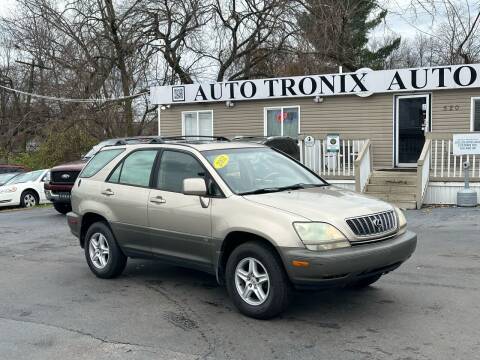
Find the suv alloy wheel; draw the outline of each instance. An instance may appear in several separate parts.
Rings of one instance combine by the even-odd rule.
[[[236,247],[228,259],[226,269],[226,283],[228,293],[239,310],[245,315],[260,319],[268,319],[273,317],[285,310],[290,301],[292,293],[291,285],[281,262],[276,254],[268,247],[258,242],[248,242]]]
[[[126,265],[127,259],[117,244],[113,234],[108,226],[102,222],[96,222],[90,226],[85,236],[85,241],[84,248],[86,260],[92,272],[99,278],[113,278],[119,276],[123,271]]]

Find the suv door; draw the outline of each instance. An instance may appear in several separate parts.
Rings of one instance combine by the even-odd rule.
[[[152,169],[159,151],[155,149],[143,149],[134,151],[129,154],[120,162],[104,184],[102,184],[101,195],[108,205],[108,209],[111,213],[110,222],[112,229],[119,244],[126,252],[132,255],[136,253],[150,253],[151,249],[151,245],[148,230],[148,220],[147,207],[150,189],[150,181],[152,173]]]
[[[155,178],[154,189],[151,190],[148,206],[148,216],[152,234],[152,240],[153,252],[160,256],[173,257],[187,262],[191,265],[203,268],[210,268],[212,263],[211,220],[211,206],[204,207],[199,196],[183,195],[183,180],[187,178],[200,177],[205,178],[207,174],[205,169],[193,155],[184,151],[170,150],[163,150],[161,156]],[[208,200],[203,204],[208,204]]]

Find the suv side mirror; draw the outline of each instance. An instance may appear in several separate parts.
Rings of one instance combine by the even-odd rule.
[[[206,184],[204,178],[187,178],[183,180],[183,194],[188,195],[192,195],[203,196],[207,195],[207,189]]]

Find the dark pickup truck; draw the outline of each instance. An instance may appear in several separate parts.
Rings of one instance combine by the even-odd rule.
[[[47,199],[51,201],[55,209],[60,213],[65,214],[71,211],[71,190],[79,174],[90,158],[91,158],[101,149],[106,146],[136,143],[146,143],[158,137],[150,136],[144,136],[142,137],[134,137],[110,139],[103,141],[96,145],[80,160],[59,165],[52,167],[48,174],[44,184],[44,188]]]

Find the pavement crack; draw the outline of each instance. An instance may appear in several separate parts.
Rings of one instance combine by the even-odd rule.
[[[59,329],[65,331],[71,332],[76,334],[86,336],[106,344],[121,345],[132,346],[137,347],[148,348],[152,348],[152,346],[142,344],[112,340],[100,337],[88,332],[82,330],[70,328],[38,321],[33,321],[33,320],[13,318],[2,316],[0,316],[0,319],[17,322],[34,324]]]
[[[149,289],[158,293],[161,295],[169,302],[177,308],[180,316],[176,316],[180,319],[185,319],[190,320],[191,315],[199,320],[203,320],[201,316],[197,312],[187,305],[181,303],[171,296],[159,284],[154,285],[146,283],[148,284],[144,285]],[[210,340],[205,331],[200,328],[197,324],[204,324],[204,321],[193,322],[194,326],[186,327],[184,323],[178,325],[178,321],[172,322],[172,314],[167,314],[167,318],[176,326],[180,327],[184,330],[194,330],[198,332],[198,333],[205,343],[207,347],[205,353],[199,356],[198,359],[205,359],[211,355],[215,350],[215,343]],[[214,333],[214,329],[210,328],[210,333]]]

